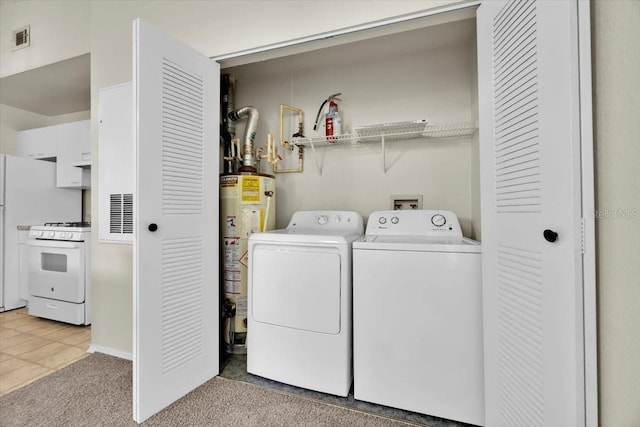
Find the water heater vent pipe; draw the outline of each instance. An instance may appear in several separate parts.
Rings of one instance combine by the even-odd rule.
[[[236,121],[241,119],[248,118],[243,141],[242,156],[242,165],[239,170],[241,172],[257,172],[256,165],[256,157],[254,153],[254,146],[259,117],[259,113],[256,107],[250,106],[246,106],[230,112],[228,115],[229,120]]]

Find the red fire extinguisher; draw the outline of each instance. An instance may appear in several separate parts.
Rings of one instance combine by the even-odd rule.
[[[336,97],[342,94],[341,93],[337,93],[328,97],[321,105],[316,118],[316,122],[313,129],[316,130],[319,123],[321,111],[328,102],[329,106],[328,112],[325,115],[325,137],[334,137],[342,133],[341,118],[338,109],[338,105],[335,101],[340,99]]]
[[[341,119],[338,110],[338,104],[333,100],[335,99],[330,99],[329,104],[329,110],[325,117],[326,136],[331,137],[342,134],[341,123]]]

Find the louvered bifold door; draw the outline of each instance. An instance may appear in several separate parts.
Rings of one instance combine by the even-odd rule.
[[[218,173],[219,65],[206,57],[137,19],[134,23],[134,96],[136,100],[136,190],[134,255],[135,259],[134,306],[134,420],[141,422],[216,375],[219,371],[218,310]],[[125,213],[128,205],[122,200]]]
[[[483,300],[485,355],[486,426],[575,426],[584,424],[584,382],[580,224],[580,152],[579,93],[576,1],[517,1],[483,1],[477,14],[478,42],[483,268]]]

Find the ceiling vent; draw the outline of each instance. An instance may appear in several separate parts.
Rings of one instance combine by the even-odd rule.
[[[16,50],[24,48],[30,46],[30,26],[28,25],[13,32],[12,45],[12,50]]]

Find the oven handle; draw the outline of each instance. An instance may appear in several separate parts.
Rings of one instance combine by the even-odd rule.
[[[64,241],[42,240],[38,240],[32,239],[27,242],[29,246],[49,248],[56,249],[64,248],[65,249],[73,249],[80,248],[80,243],[74,242]]]

